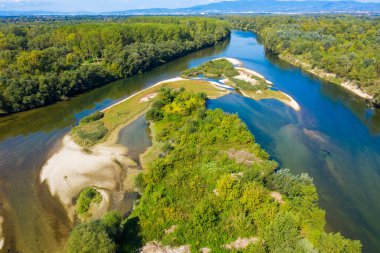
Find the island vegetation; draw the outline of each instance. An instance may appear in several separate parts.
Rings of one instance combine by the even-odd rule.
[[[296,101],[288,95],[280,91],[271,88],[272,83],[267,80],[263,76],[256,72],[245,68],[235,66],[231,61],[237,61],[234,59],[222,58],[209,61],[198,66],[184,71],[181,73],[181,77],[188,78],[209,78],[214,79],[232,87],[233,87],[244,96],[257,100],[268,99],[276,99],[288,105],[297,111],[301,109]]]
[[[209,18],[185,17],[138,17],[134,18],[74,19],[67,20],[51,18],[13,21],[6,19],[0,23],[0,114],[17,112],[53,103],[99,86],[116,79],[131,76],[147,70],[155,66],[200,49],[211,46],[229,36],[229,30],[226,22]]]
[[[98,204],[102,201],[102,197],[100,193],[95,189],[91,187],[86,187],[86,188],[82,190],[76,202],[76,211],[79,217],[83,219],[85,219],[91,216],[89,213],[89,210],[92,204]]]
[[[318,196],[311,178],[304,174],[295,176],[285,169],[278,170],[278,164],[269,158],[268,154],[258,145],[244,123],[235,115],[226,114],[219,110],[207,110],[205,105],[207,94],[188,92],[183,89],[161,88],[154,100],[147,115],[152,130],[153,146],[142,156],[143,172],[135,180],[142,194],[133,211],[125,220],[115,212],[105,215],[103,219],[84,223],[76,227],[71,234],[67,246],[68,252],[134,252],[150,242],[155,241],[174,247],[182,246],[193,252],[264,252],[361,252],[361,242],[345,239],[339,233],[325,233],[325,212],[318,207]]]
[[[107,139],[118,127],[126,125],[148,110],[152,104],[152,100],[148,98],[156,93],[161,87],[181,88],[185,88],[193,92],[202,92],[206,94],[211,98],[219,97],[228,93],[226,90],[213,85],[207,81],[201,80],[189,80],[178,78],[177,79],[164,81],[144,90],[109,108],[108,108],[103,112],[97,112],[81,120],[78,126],[71,129],[70,135],[76,143],[82,147],[87,148],[99,143],[106,141]],[[110,142],[114,141],[112,137]]]
[[[260,35],[260,39],[264,44],[265,48],[272,54],[279,55],[282,59],[302,68],[326,80],[343,85],[364,97],[370,99],[376,104],[380,104],[380,21],[379,17],[363,16],[326,16],[298,16],[270,15],[272,16],[227,17],[233,28],[251,30]]]

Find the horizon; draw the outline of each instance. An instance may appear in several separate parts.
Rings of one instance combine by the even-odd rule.
[[[35,11],[65,13],[78,13],[82,12],[97,13],[119,11],[131,10],[152,9],[157,8],[172,9],[185,8],[216,3],[231,1],[237,1],[235,0],[192,0],[190,5],[188,1],[180,0],[166,0],[164,2],[157,0],[142,0],[138,1],[130,0],[113,0],[109,1],[95,0],[68,0],[64,1],[54,0],[0,0],[0,11],[21,12],[30,12]],[[380,0],[348,0],[348,1],[364,3],[380,3]],[[345,1],[343,0],[314,0],[317,1],[323,1],[334,2]],[[307,2],[307,0],[273,0],[276,1],[302,1]],[[244,0],[248,2],[253,0]]]

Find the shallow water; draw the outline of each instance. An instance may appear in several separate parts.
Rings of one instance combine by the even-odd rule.
[[[118,144],[122,144],[128,148],[128,156],[132,159],[138,162],[140,154],[144,153],[147,148],[152,145],[152,143],[149,134],[149,130],[148,125],[145,119],[145,114],[144,114],[132,122],[127,126],[122,129],[119,134]]]
[[[3,205],[0,211],[9,210],[6,219],[7,244],[23,252],[61,252],[69,227],[64,215],[59,212],[59,205],[38,182],[38,174],[41,167],[46,160],[59,146],[61,138],[81,118],[95,111],[100,110],[126,97],[159,81],[175,77],[183,70],[190,66],[194,66],[211,59],[225,56],[237,58],[243,62],[245,66],[262,74],[279,89],[291,95],[302,107],[301,111],[297,112],[278,101],[268,100],[257,102],[234,93],[208,102],[209,109],[219,107],[227,112],[238,113],[246,123],[258,142],[284,167],[288,168],[295,173],[307,172],[313,177],[320,196],[320,204],[327,211],[328,229],[334,231],[341,231],[344,235],[362,240],[365,248],[365,252],[380,252],[380,204],[379,200],[380,194],[380,111],[367,108],[366,103],[338,86],[325,83],[275,58],[265,55],[263,48],[253,33],[236,31],[232,35],[231,41],[215,47],[197,52],[138,76],[117,81],[85,94],[51,106],[13,115],[0,119],[0,199]],[[137,136],[144,135],[145,131],[140,129],[141,123],[136,122]],[[127,146],[139,140],[130,135],[127,139]]]

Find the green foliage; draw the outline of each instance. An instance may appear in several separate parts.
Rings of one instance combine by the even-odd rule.
[[[200,65],[200,66],[190,69],[186,70],[181,73],[181,77],[186,78],[196,77],[200,75],[204,75],[206,77],[212,78],[231,77],[235,76],[239,74],[235,69],[232,63],[225,59],[220,59],[216,60],[210,61]]]
[[[157,108],[154,107],[150,109],[146,114],[146,120],[151,121],[158,121],[162,119],[163,117],[163,113]]]
[[[155,240],[174,245],[191,245],[195,251],[205,246],[217,252],[223,251],[223,245],[241,237],[258,237],[261,241],[247,248],[246,252],[316,252],[321,249],[320,241],[324,240],[324,212],[318,208],[316,191],[311,179],[305,175],[293,176],[287,170],[273,171],[278,166],[275,162],[268,160],[268,155],[257,145],[246,127],[236,115],[228,115],[219,110],[206,110],[199,95],[167,90],[162,90],[157,97],[160,101],[157,109],[163,113],[162,119],[152,123],[154,142],[158,148],[170,144],[170,149],[160,149],[161,153],[145,170],[139,180],[142,187],[142,197],[131,216],[139,219],[140,233],[144,242]],[[238,164],[229,154],[231,149],[248,151],[254,158],[254,164]],[[346,244],[354,248],[354,252],[360,252],[360,243],[344,239]],[[274,191],[281,195],[282,201],[277,200],[270,194]],[[171,233],[164,233],[164,231],[176,224],[176,229]],[[327,245],[323,252],[328,252],[336,246]],[[341,240],[337,236],[333,240]]]
[[[259,79],[257,84],[252,84],[246,81],[235,78],[230,78],[230,79],[234,84],[236,88],[244,90],[256,91],[259,90],[267,90],[268,88],[268,84],[264,81],[260,79]]]
[[[380,32],[380,19],[375,17],[363,16],[275,16],[236,17],[230,17],[226,18],[230,23],[233,28],[252,30],[258,33],[267,50],[272,53],[280,55],[291,62],[295,64],[303,63],[302,67],[307,68],[312,68],[316,67],[337,75],[338,83],[346,80],[344,79],[352,80],[354,84],[375,97],[375,103],[380,103]],[[332,78],[327,78],[331,81],[337,82]]]
[[[210,18],[176,17],[145,17],[141,18],[74,19],[57,19],[51,18],[26,21],[3,22],[0,26],[0,110],[10,113],[17,112],[49,104],[100,86],[115,79],[131,76],[147,70],[153,67],[197,50],[214,45],[229,36],[229,31],[226,22]]]
[[[108,129],[105,127],[103,122],[99,121],[89,121],[91,122],[85,124],[81,124],[75,127],[71,130],[71,135],[76,143],[83,147],[88,147],[93,145],[103,138],[108,132]]]
[[[318,242],[320,251],[323,252],[329,252],[333,253],[344,252],[350,253],[355,252],[360,252],[361,250],[361,245],[359,241],[351,241],[346,239],[341,235],[339,233],[335,234],[330,233],[328,234],[324,234],[320,237],[320,241]]]
[[[265,229],[264,236],[264,240],[265,240],[270,252],[293,252],[296,246],[300,236],[300,229],[296,220],[291,214],[287,213],[280,213],[276,215],[276,216]]]
[[[318,208],[318,197],[311,179],[306,175],[294,176],[287,170],[274,171],[278,166],[276,162],[269,160],[268,154],[259,147],[245,125],[236,115],[225,114],[220,110],[206,110],[204,95],[168,89],[162,89],[156,98],[159,102],[153,107],[162,113],[162,119],[151,123],[154,147],[158,153],[154,154],[144,171],[138,178],[138,184],[141,188],[142,195],[128,219],[121,223],[121,218],[105,216],[102,220],[79,226],[71,235],[68,246],[74,252],[81,252],[89,246],[78,240],[84,235],[89,238],[84,242],[91,242],[95,236],[100,237],[99,241],[106,245],[111,253],[115,248],[120,252],[135,252],[146,242],[156,240],[168,245],[190,245],[193,251],[198,251],[205,246],[216,252],[228,251],[222,246],[239,238],[257,238],[257,241],[240,252],[361,252],[361,242],[345,239],[339,234],[328,234],[324,232],[324,212]],[[238,163],[231,150],[240,150],[252,155],[254,163]],[[174,226],[174,231],[166,232]],[[274,192],[280,199],[273,197]],[[89,233],[96,230],[98,234]]]
[[[71,232],[66,248],[68,253],[109,253],[116,252],[117,246],[120,242],[125,229],[127,226],[122,225],[122,217],[116,212],[110,212],[105,215],[102,220],[98,220],[85,223],[78,226]]]
[[[95,189],[91,187],[86,187],[88,188],[83,189],[79,195],[79,196],[76,203],[76,210],[77,214],[82,216],[87,214],[88,211],[92,203],[97,204],[101,202],[102,201],[102,197],[100,193]]]
[[[99,111],[98,111],[86,117],[82,118],[79,124],[86,124],[91,122],[96,121],[104,117],[104,113]]]

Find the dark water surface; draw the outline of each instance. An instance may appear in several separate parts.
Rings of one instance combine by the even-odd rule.
[[[254,33],[235,31],[230,41],[215,47],[197,52],[138,76],[117,81],[85,94],[51,106],[13,115],[0,119],[0,187],[1,215],[5,216],[5,233],[7,237],[7,244],[23,252],[57,252],[62,251],[69,227],[59,203],[48,194],[46,187],[39,184],[38,175],[41,167],[47,159],[59,146],[61,138],[81,118],[116,102],[159,81],[174,77],[189,66],[194,66],[213,58],[224,56],[237,58],[243,62],[245,66],[261,73],[279,89],[291,95],[302,107],[301,112],[296,112],[279,102],[272,100],[258,102],[233,94],[207,102],[210,108],[220,107],[225,111],[233,113],[237,112],[246,123],[258,141],[282,166],[288,168],[295,173],[307,172],[313,177],[319,193],[321,206],[327,211],[328,229],[332,231],[341,231],[343,235],[362,240],[366,252],[380,252],[380,139],[380,111],[369,109],[364,102],[338,86],[325,83],[277,59],[265,55],[263,47],[257,41]],[[129,128],[125,128],[125,135],[121,135],[127,146],[137,142],[136,148],[129,151],[139,153],[146,145],[139,141],[139,136],[144,139],[144,122],[142,117]],[[133,128],[139,132],[132,136]]]

